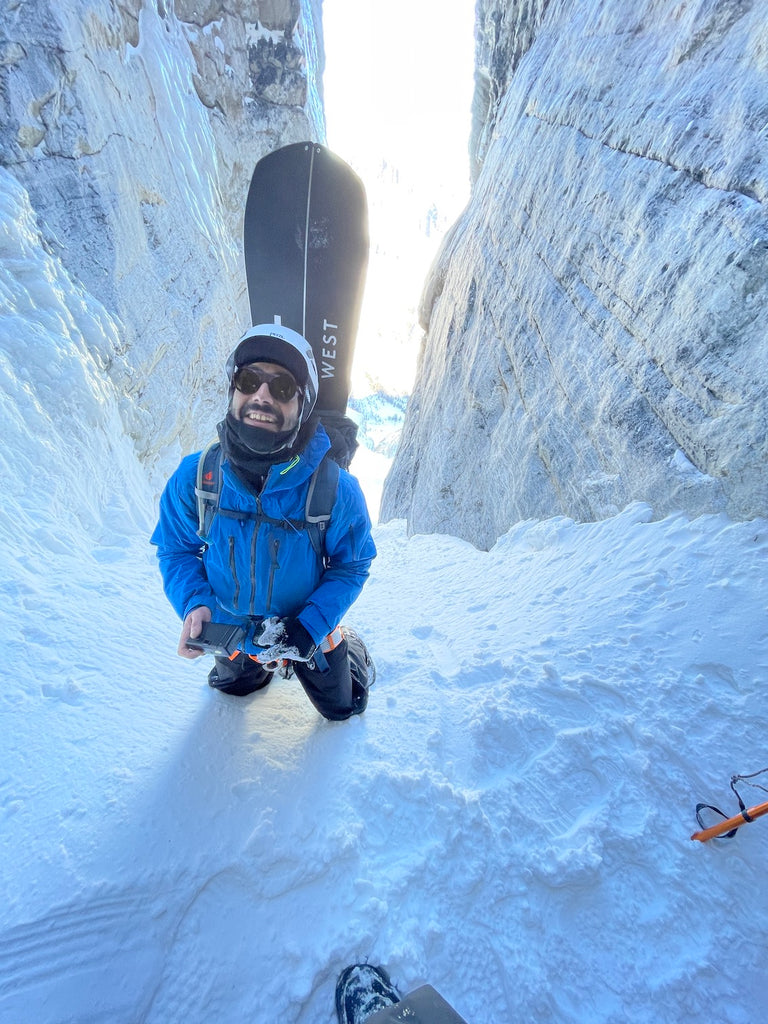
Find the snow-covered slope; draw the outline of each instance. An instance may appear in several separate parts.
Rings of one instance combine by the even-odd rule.
[[[519,1020],[570,1022],[697,1022],[711,1019],[752,1024],[764,1006],[762,961],[768,900],[761,884],[768,834],[761,820],[719,845],[691,843],[697,800],[737,810],[726,786],[730,772],[764,767],[766,714],[759,690],[766,665],[766,523],[732,525],[724,517],[647,523],[648,510],[640,505],[601,525],[579,526],[565,519],[521,524],[486,554],[447,536],[406,538],[402,522],[377,528],[380,551],[370,584],[350,617],[371,645],[379,670],[369,709],[361,719],[335,725],[318,718],[295,683],[282,681],[242,702],[209,690],[203,666],[173,657],[176,629],[139,536],[74,556],[51,548],[51,568],[4,586],[5,603],[22,607],[23,639],[11,642],[2,692],[2,884],[6,898],[0,916],[0,1020],[46,1022],[331,1022],[334,978],[345,963],[365,957],[387,965],[402,990],[430,981],[474,1024]],[[4,609],[3,627],[18,625]]]
[[[206,665],[175,657],[178,624],[163,596],[147,538],[153,514],[150,493],[118,414],[120,400],[93,355],[115,330],[108,316],[41,246],[23,190],[3,176],[0,263],[4,501],[0,628],[5,639],[0,706],[0,1019],[5,1024],[134,1024],[141,1022],[330,1024],[335,976],[347,962],[364,958],[385,963],[403,990],[431,981],[472,1024],[527,1020],[566,1024],[717,1020],[753,1024],[765,1009],[762,965],[768,904],[762,880],[768,825],[758,820],[730,840],[704,846],[689,840],[699,799],[736,811],[727,778],[766,766],[763,682],[768,661],[768,523],[676,516],[654,523],[643,504],[601,524],[578,525],[566,519],[521,523],[486,553],[445,535],[407,537],[403,522],[379,527],[373,576],[349,618],[369,642],[379,669],[369,708],[362,718],[339,724],[320,720],[293,681],[278,681],[246,701],[223,697],[206,687]]]

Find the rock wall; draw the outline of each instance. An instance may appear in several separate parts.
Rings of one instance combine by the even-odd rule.
[[[121,398],[121,415],[141,457],[150,466],[164,460],[160,480],[182,449],[189,451],[210,435],[221,413],[223,360],[248,318],[241,250],[242,218],[249,177],[257,160],[271,149],[296,140],[325,138],[319,80],[323,62],[318,0],[251,0],[232,6],[217,0],[82,0],[4,1],[0,52],[0,161],[26,190],[44,240],[64,269],[120,323],[119,341],[100,362]]]
[[[382,518],[407,517],[412,532],[449,531],[486,548],[517,520],[563,514],[585,521],[610,516],[635,499],[649,502],[658,516],[680,508],[693,514],[719,510],[744,518],[768,514],[768,403],[765,384],[768,370],[768,19],[759,0],[644,0],[632,5],[590,0],[480,1],[477,25],[477,87],[473,141],[478,171],[470,204],[443,247],[424,292],[422,320],[426,335],[399,452],[383,493]]]

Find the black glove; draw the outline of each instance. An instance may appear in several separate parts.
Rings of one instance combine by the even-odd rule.
[[[297,618],[282,618],[272,617],[262,621],[261,625],[255,629],[253,642],[263,650],[259,654],[259,659],[264,662],[284,660],[306,662],[312,659],[317,646],[308,632]]]

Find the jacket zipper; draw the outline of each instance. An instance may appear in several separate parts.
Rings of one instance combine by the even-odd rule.
[[[237,569],[235,553],[235,540],[234,536],[229,536],[229,563],[234,583],[233,608],[237,608],[240,592],[240,586],[237,573]]]
[[[250,597],[249,614],[252,618],[255,614],[255,605],[257,584],[256,581],[256,569],[257,543],[259,534],[261,527],[261,523],[258,519],[254,524],[253,532],[251,540],[250,563]],[[260,495],[256,495],[256,504],[258,516],[262,516],[262,507]],[[266,487],[266,479],[264,485]]]
[[[249,614],[253,617],[255,614],[256,582],[256,570],[257,542],[261,523],[255,523],[252,536],[250,564],[250,576],[251,594]]]
[[[266,604],[267,610],[271,611],[273,587],[276,572],[280,567],[278,557],[280,545],[280,541],[277,537],[273,537],[270,541],[269,547],[271,564]]]

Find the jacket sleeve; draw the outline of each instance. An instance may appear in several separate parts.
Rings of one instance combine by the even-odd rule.
[[[368,577],[371,563],[377,554],[371,534],[371,524],[364,496],[357,479],[343,470],[339,476],[338,491],[325,539],[328,564],[321,577],[319,584],[297,616],[316,643],[329,634],[337,626],[360,593]]]
[[[160,499],[159,520],[150,540],[157,548],[157,555],[166,595],[182,620],[195,606],[206,605],[213,611],[216,607],[216,599],[207,579],[202,560],[203,543],[197,533],[198,524],[195,488],[198,454],[185,458],[168,482]]]

